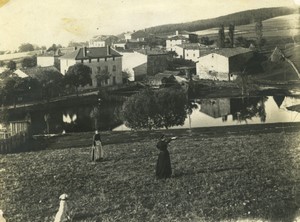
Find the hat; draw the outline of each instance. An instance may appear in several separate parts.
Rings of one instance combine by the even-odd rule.
[[[59,198],[60,200],[64,200],[68,199],[68,195],[66,194],[62,194]]]

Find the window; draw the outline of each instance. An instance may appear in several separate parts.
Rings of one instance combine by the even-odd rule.
[[[115,57],[113,57],[113,61],[115,61]]]
[[[81,63],[83,63],[84,62],[82,58]]]
[[[101,59],[97,58],[97,62],[101,61],[99,60]]]
[[[212,58],[214,58],[214,54],[212,54]]]
[[[116,71],[116,65],[113,65],[113,71]]]
[[[107,57],[105,57],[105,61],[107,61]]]
[[[89,63],[91,63],[91,59],[89,59]]]

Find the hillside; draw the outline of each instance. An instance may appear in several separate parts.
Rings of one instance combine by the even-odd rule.
[[[71,221],[147,221],[151,222],[188,221],[251,221],[294,221],[298,210],[300,190],[299,185],[300,174],[299,125],[292,128],[278,125],[265,131],[266,124],[256,127],[245,126],[234,132],[225,128],[211,129],[209,134],[206,130],[185,131],[181,130],[168,131],[167,135],[175,135],[179,138],[170,144],[169,148],[173,171],[172,179],[164,181],[155,180],[155,168],[158,152],[155,145],[160,132],[149,132],[103,133],[105,161],[93,164],[89,161],[92,133],[73,134],[51,139],[52,144],[41,143],[40,151],[6,155],[0,155],[0,205],[5,214],[7,221],[35,222],[52,221],[59,206],[58,197],[65,192],[69,195],[68,208]]]
[[[184,30],[192,32],[202,30],[218,27],[221,23],[227,26],[231,23],[233,23],[236,25],[241,25],[250,24],[257,19],[261,19],[264,20],[280,16],[287,15],[295,13],[295,9],[283,7],[278,7],[274,8],[267,8],[251,10],[244,11],[231,14],[211,19],[199,20],[191,22],[184,23],[170,24],[152,27],[145,30],[149,32],[156,34],[164,34],[177,31],[175,30]]]

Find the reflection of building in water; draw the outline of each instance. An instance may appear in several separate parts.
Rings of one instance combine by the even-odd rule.
[[[267,97],[246,97],[244,98],[231,98],[230,103],[230,112],[233,116],[233,120],[244,121],[250,120],[254,117],[259,117],[261,121],[261,122],[265,122],[266,118],[265,103],[267,99]]]
[[[279,108],[280,108],[285,98],[285,96],[273,96],[273,98],[278,107]]]
[[[231,114],[230,113],[230,99],[228,98],[219,98],[215,99],[205,99],[201,100],[201,106],[200,111],[214,118],[218,118],[222,117],[223,121],[226,121],[227,119],[227,115]]]

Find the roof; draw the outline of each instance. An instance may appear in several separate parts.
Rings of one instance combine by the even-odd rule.
[[[76,59],[77,55],[78,55],[79,49],[76,49],[75,51],[67,53],[64,55],[59,58],[61,59]]]
[[[60,57],[62,59],[72,59],[77,60],[95,58],[116,57],[118,57],[122,56],[122,55],[112,48],[109,48],[110,49],[110,53],[108,53],[109,49],[108,51],[108,47],[85,47],[76,50],[72,52]],[[85,56],[83,50],[85,50],[86,51]]]
[[[184,44],[176,45],[179,47],[190,50],[205,49],[205,50],[210,48],[204,45],[202,45],[198,43],[182,43]]]
[[[42,53],[37,55],[37,57],[54,57],[55,55],[56,54],[52,51],[48,51],[50,52],[42,52]]]
[[[198,34],[194,33],[183,30],[184,31],[179,31],[178,33],[183,35],[183,34],[196,35]]]
[[[34,77],[41,72],[46,71],[54,71],[60,73],[60,72],[56,67],[52,66],[47,66],[49,67],[40,67],[24,68],[18,70],[20,71],[16,70],[14,73],[18,74],[17,71],[21,74],[21,72],[26,75],[31,77]],[[21,75],[20,77],[22,77]]]
[[[168,40],[190,40],[186,37],[182,36],[178,35],[180,36],[174,36],[167,39]]]
[[[18,69],[14,71],[14,75],[15,73],[18,77],[22,78],[25,78],[29,76],[21,70],[19,69]]]
[[[283,52],[286,57],[292,61],[300,73],[300,45],[298,44],[296,45],[294,45],[284,50],[284,52]]]
[[[140,50],[135,50],[136,52],[146,55],[167,55],[167,54],[166,52],[159,49],[138,49]]]
[[[235,47],[237,48],[223,48],[212,50],[211,53],[215,53],[221,55],[225,57],[231,57],[241,54],[252,52],[253,51],[247,48],[239,47]]]
[[[135,70],[141,68],[147,68],[147,63],[142,63],[144,64],[141,64],[133,68],[133,70]]]
[[[74,52],[77,48],[78,47],[63,47],[65,48],[61,48],[57,49],[56,53],[54,54],[59,55],[64,55],[68,53]]]

